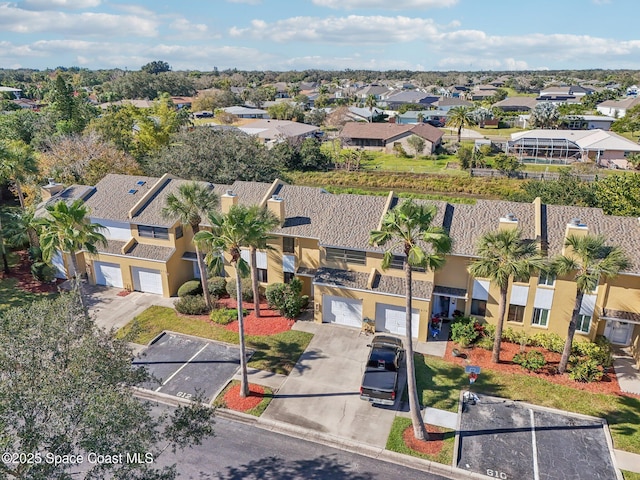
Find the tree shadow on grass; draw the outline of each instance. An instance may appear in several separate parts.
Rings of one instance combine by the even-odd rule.
[[[248,480],[267,479],[290,480],[298,479],[313,480],[364,480],[374,478],[371,474],[363,475],[353,471],[349,465],[339,462],[336,455],[325,455],[311,459],[289,461],[275,456],[258,459],[237,467],[227,467],[227,472],[217,474],[217,480]]]
[[[439,360],[435,361],[417,353],[415,358],[418,398],[422,400],[423,406],[435,407],[441,409],[455,411],[458,404],[460,391],[470,389],[475,392],[481,392],[485,394],[498,396],[503,388],[492,381],[491,376],[480,374],[474,384],[470,386],[468,375],[462,367]]]
[[[610,429],[618,435],[634,437],[640,434],[640,408],[640,399],[626,396],[618,396],[616,404],[612,409],[606,412],[602,412],[598,414],[607,420]]]

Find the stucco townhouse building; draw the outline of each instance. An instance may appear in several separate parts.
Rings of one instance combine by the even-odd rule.
[[[381,269],[383,249],[369,245],[369,232],[378,228],[385,213],[402,201],[392,191],[385,196],[332,194],[320,188],[296,186],[277,180],[272,183],[235,181],[232,185],[205,184],[219,194],[219,213],[225,213],[233,204],[258,205],[273,211],[281,223],[272,233],[271,250],[257,252],[257,267],[261,284],[288,282],[295,276],[302,280],[305,294],[311,296],[315,320],[360,328],[365,318],[375,321],[376,330],[405,335],[403,275],[403,256],[398,252],[388,270]],[[570,234],[596,234],[605,236],[609,244],[621,246],[631,260],[631,266],[615,279],[602,279],[596,290],[584,296],[576,338],[592,340],[600,333],[616,344],[629,346],[640,365],[640,220],[636,218],[609,216],[597,208],[545,205],[538,199],[531,203],[478,200],[474,205],[423,201],[437,206],[437,216],[434,223],[445,228],[453,238],[453,248],[443,268],[435,272],[415,270],[413,277],[413,336],[420,341],[428,341],[428,324],[432,314],[452,315],[456,311],[495,323],[498,310],[498,289],[486,280],[470,277],[467,267],[474,258],[478,237],[499,228],[518,228],[549,257],[564,253],[564,239]],[[66,201],[82,198],[90,210],[90,220],[104,226],[108,244],[93,255],[83,251],[78,254],[79,265],[91,283],[170,296],[186,281],[198,276],[190,229],[162,215],[166,197],[186,181],[166,175],[160,178],[109,174],[95,186],[69,186],[51,184],[43,187],[45,202]],[[506,326],[531,332],[554,332],[564,337],[575,301],[576,285],[571,277],[558,278],[542,273],[509,285]],[[62,276],[68,259],[59,255],[55,261]],[[226,262],[227,275],[233,275],[232,267]]]

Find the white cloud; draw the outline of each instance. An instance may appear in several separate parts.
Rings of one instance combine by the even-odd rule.
[[[261,3],[261,0],[225,0],[228,1],[230,3],[239,3],[244,4],[257,5]]]
[[[375,8],[390,10],[415,9],[424,9],[433,8],[450,7],[458,3],[458,0],[398,0],[394,1],[384,0],[313,0],[313,3],[320,6],[336,9],[377,9]]]
[[[183,18],[178,18],[172,22],[169,26],[171,29],[186,33],[191,32],[200,32],[198,33],[206,32],[208,28],[206,24],[194,24]]]
[[[98,6],[102,3],[101,0],[25,0],[20,4],[24,9],[31,10],[40,10],[44,11],[59,10],[66,10],[79,9],[94,8]]]
[[[0,4],[0,31],[28,34],[37,33],[90,36],[101,35],[109,37],[118,36],[135,36],[148,37],[157,35],[158,24],[155,20],[132,15],[116,15],[104,13],[93,13],[87,12],[75,14],[47,11],[34,11],[18,9],[13,4]]]
[[[365,58],[355,53],[353,56],[342,57],[320,56],[314,56],[294,57],[280,63],[278,67],[283,70],[325,69],[330,70],[358,69],[375,70],[423,70],[422,66],[411,62],[399,59],[390,59],[373,57],[371,58]]]
[[[234,37],[251,37],[263,40],[267,39],[282,43],[297,41],[324,43],[351,44],[383,44],[414,41],[420,37],[437,35],[438,29],[432,20],[399,16],[395,17],[375,16],[360,16],[352,15],[347,17],[316,18],[312,17],[295,17],[274,22],[270,24],[261,20],[253,20],[250,27],[244,28],[232,27],[229,33]]]

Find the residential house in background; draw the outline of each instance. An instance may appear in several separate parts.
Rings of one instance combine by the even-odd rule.
[[[640,98],[636,97],[630,97],[622,100],[608,100],[601,103],[596,106],[597,111],[604,115],[616,118],[621,118],[625,116],[628,110],[640,104]]]
[[[362,148],[368,150],[383,151],[389,153],[393,152],[394,146],[399,145],[407,151],[412,151],[407,140],[415,134],[425,140],[425,153],[434,153],[437,147],[441,145],[444,133],[439,129],[428,124],[408,125],[401,125],[393,123],[373,123],[347,122],[340,133],[340,137],[348,148]]]
[[[505,112],[528,112],[536,106],[538,102],[535,98],[529,97],[519,96],[514,97],[508,97],[500,101],[493,104],[493,107],[497,108]]]
[[[472,102],[453,96],[455,97],[448,97],[442,98],[432,104],[439,110],[446,111],[447,112],[453,108],[458,107],[466,107],[470,108],[474,106]]]
[[[515,155],[522,161],[537,163],[559,163],[586,162],[590,161],[602,166],[614,168],[627,168],[626,157],[632,153],[640,153],[640,145],[625,138],[613,132],[597,129],[593,130],[555,130],[540,129],[514,133],[507,145],[508,153]]]
[[[248,123],[242,126],[238,127],[238,129],[250,135],[255,136],[268,146],[287,140],[301,140],[308,137],[313,137],[320,134],[320,128],[316,126],[287,120],[260,119]]]
[[[240,119],[266,119],[270,118],[268,113],[266,110],[255,108],[251,108],[243,106],[232,106],[228,107],[222,108],[222,110],[229,114],[233,115]]]

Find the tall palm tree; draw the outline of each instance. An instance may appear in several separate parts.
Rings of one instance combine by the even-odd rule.
[[[254,304],[254,312],[256,317],[260,317],[260,310],[259,287],[257,272],[257,249],[266,250],[271,249],[267,241],[274,237],[269,236],[269,232],[279,225],[279,219],[270,210],[254,206],[248,209],[246,229],[247,227],[247,245],[250,251],[250,262],[252,285]]]
[[[167,196],[162,213],[167,218],[177,218],[181,224],[190,226],[195,237],[200,230],[200,226],[203,216],[205,216],[217,206],[218,202],[218,198],[214,193],[212,189],[202,183],[191,182],[181,184],[176,193],[171,193]],[[196,253],[196,258],[205,302],[208,309],[212,308],[211,296],[208,287],[208,276],[203,254],[200,250],[198,244],[194,242]]]
[[[500,229],[496,231],[486,233],[480,238],[476,252],[479,258],[471,263],[468,270],[472,276],[478,278],[487,278],[498,287],[500,291],[497,322],[491,362],[498,363],[500,359],[501,340],[507,303],[507,294],[509,282],[514,279],[528,278],[534,271],[545,268],[544,258],[540,255],[534,242],[522,238],[522,232],[518,229]]]
[[[404,269],[405,279],[406,319],[406,336],[404,340],[406,354],[409,400],[411,416],[415,439],[424,440],[427,436],[423,419],[421,415],[416,383],[412,338],[412,268],[421,267],[434,270],[444,265],[445,261],[445,256],[451,249],[452,241],[448,234],[443,228],[431,225],[436,215],[436,206],[427,206],[418,204],[408,199],[394,209],[387,212],[383,218],[380,230],[371,231],[369,241],[370,245],[383,246],[388,245],[385,250],[381,267],[386,270],[390,265],[396,250],[401,250],[405,256]]]
[[[97,244],[106,245],[107,241],[104,235],[99,232],[106,227],[88,221],[88,207],[79,199],[70,204],[60,201],[46,207],[46,215],[40,219],[38,223],[41,229],[40,236],[40,242],[43,260],[50,264],[52,259],[58,252],[69,255],[72,268],[66,267],[67,278],[71,279],[78,274],[77,252],[84,249],[93,254],[97,253]],[[74,284],[74,288],[79,291],[82,304],[84,305],[80,280],[76,277]]]
[[[476,124],[472,111],[469,108],[461,106],[454,107],[448,112],[447,119],[447,124],[454,128],[457,128],[457,138],[458,142],[461,142],[461,137],[462,129]]]
[[[242,294],[241,277],[249,274],[250,269],[247,263],[241,256],[241,247],[249,245],[251,234],[249,228],[253,214],[250,207],[239,205],[233,205],[225,215],[219,216],[212,212],[207,217],[212,227],[211,231],[205,230],[199,231],[194,237],[195,243],[208,251],[207,256],[208,262],[213,265],[220,260],[219,253],[225,251],[231,256],[231,262],[235,268],[237,304],[237,315],[239,331],[241,382],[240,396],[245,397],[249,395],[249,390],[246,357],[246,352],[244,332],[244,320],[242,304]]]
[[[573,310],[569,325],[563,353],[558,368],[559,373],[565,373],[571,352],[574,335],[577,328],[577,324],[584,295],[595,290],[601,278],[612,278],[630,266],[629,260],[620,247],[606,245],[605,237],[593,235],[568,235],[565,241],[565,245],[568,249],[567,253],[554,258],[553,265],[555,273],[562,276],[572,274],[576,284],[576,296]]]
[[[25,209],[25,200],[22,188],[22,183],[26,180],[29,175],[35,175],[38,171],[33,149],[21,140],[10,141],[8,142],[4,140],[0,142],[0,177],[13,182],[14,184],[21,208]]]

